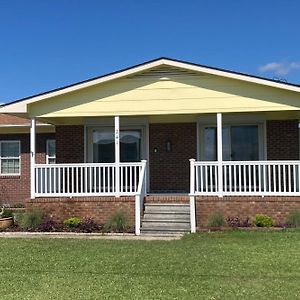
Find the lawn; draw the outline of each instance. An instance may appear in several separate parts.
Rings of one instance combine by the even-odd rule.
[[[300,231],[288,232],[225,232],[205,233],[186,236],[182,240],[168,241],[129,241],[62,239],[22,239],[0,238],[0,245],[0,299],[162,299],[300,299]]]

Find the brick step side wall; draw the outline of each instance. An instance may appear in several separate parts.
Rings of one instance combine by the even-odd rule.
[[[197,226],[200,227],[206,226],[210,215],[218,213],[222,213],[225,218],[230,217],[238,217],[244,219],[248,217],[252,220],[256,214],[265,214],[273,218],[275,224],[282,224],[286,222],[287,217],[290,212],[300,211],[300,197],[240,197],[236,196],[234,197],[226,197],[222,198],[214,197],[196,197],[196,218]]]
[[[62,222],[66,219],[71,217],[92,218],[96,222],[100,224],[106,223],[113,214],[118,211],[123,211],[128,216],[130,224],[134,225],[135,219],[135,197],[122,197],[118,198],[112,197],[75,197],[73,198],[38,198],[26,201],[26,209],[30,210],[35,209],[39,209],[43,211],[46,216],[50,217],[57,222]]]

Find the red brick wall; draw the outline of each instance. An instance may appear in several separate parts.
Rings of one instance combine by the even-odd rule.
[[[65,126],[56,126],[56,139],[57,159],[57,163],[80,163],[84,162],[84,126],[80,125],[71,125]]]
[[[206,197],[196,197],[196,210],[197,226],[200,227],[207,226],[208,219],[211,214],[222,213],[225,218],[230,217],[238,217],[244,219],[248,217],[252,220],[256,214],[265,214],[272,217],[276,224],[284,223],[289,213],[295,211],[300,211],[300,197],[246,197],[236,196],[220,198],[216,197]]]
[[[104,224],[109,219],[111,215],[117,211],[123,211],[128,217],[131,224],[134,225],[135,219],[135,197],[122,197],[118,198],[112,197],[75,197],[73,198],[38,198],[34,200],[26,202],[26,206],[29,210],[34,208],[41,209],[47,216],[51,217],[58,222],[62,222],[66,219],[72,217],[91,218],[100,224]]]
[[[0,176],[0,202],[5,203],[22,203],[26,199],[30,197],[30,138],[29,134],[0,134],[0,140],[20,140],[21,144],[21,176]],[[36,159],[37,163],[46,163],[46,158],[45,154],[46,150],[46,140],[55,138],[55,134],[50,133],[48,134],[37,134],[36,152]]]
[[[150,156],[149,160],[150,176],[150,188],[152,192],[189,192],[189,158],[196,158],[196,123],[175,123],[173,124],[150,124],[149,129],[149,148]],[[166,152],[166,141],[171,141],[172,145],[172,152]],[[155,148],[157,148],[157,153],[153,152]]]
[[[298,120],[272,120],[267,122],[267,156],[268,160],[295,160],[299,159],[299,137]]]

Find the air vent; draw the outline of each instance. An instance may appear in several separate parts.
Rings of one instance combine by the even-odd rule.
[[[182,77],[197,77],[205,75],[203,73],[195,72],[188,70],[172,67],[165,66],[165,67],[154,68],[147,71],[134,75],[126,77],[129,79],[147,79],[166,80],[170,80],[171,78]]]

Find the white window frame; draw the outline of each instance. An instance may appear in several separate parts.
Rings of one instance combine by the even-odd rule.
[[[47,139],[46,144],[46,164],[49,164],[49,161],[52,159],[54,159],[56,164],[56,140],[54,139]],[[50,156],[49,153],[49,143],[54,141],[55,143],[55,154],[54,156]]]
[[[20,140],[3,140],[1,141],[0,142],[0,176],[20,176],[21,174],[21,144]],[[17,157],[2,157],[1,148],[2,150],[2,144],[5,143],[16,143],[18,144],[19,156]],[[19,172],[17,173],[2,173],[2,160],[19,160]]]

